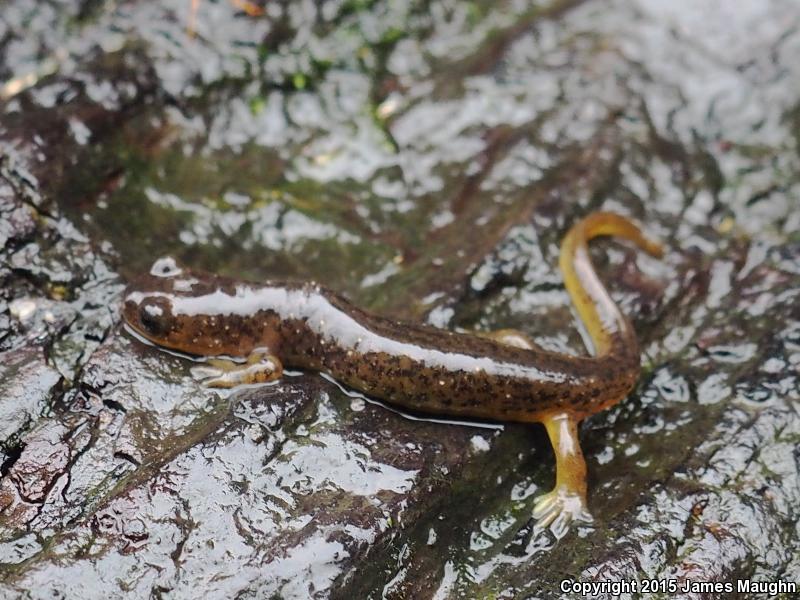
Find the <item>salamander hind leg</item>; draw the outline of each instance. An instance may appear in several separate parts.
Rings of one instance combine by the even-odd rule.
[[[505,345],[530,350],[535,348],[533,341],[524,333],[518,330],[509,328],[486,332],[476,332],[476,335],[496,341]]]
[[[254,350],[245,363],[238,363],[230,360],[220,359],[207,359],[205,366],[195,367],[192,371],[195,376],[203,381],[205,386],[220,388],[231,388],[238,385],[270,382],[280,378],[282,374],[282,365],[279,359],[265,350]]]
[[[592,522],[593,520],[587,508],[586,495],[586,464],[579,444],[577,424],[577,419],[566,413],[559,413],[546,417],[543,422],[547,430],[556,458],[556,485],[552,491],[537,498],[534,507],[533,516],[541,527],[548,528],[558,540],[566,534],[570,525],[574,521]]]

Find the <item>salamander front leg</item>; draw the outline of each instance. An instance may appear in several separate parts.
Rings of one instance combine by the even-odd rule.
[[[534,507],[533,516],[542,527],[549,527],[554,536],[559,539],[565,535],[572,521],[593,522],[587,508],[586,497],[586,464],[579,443],[577,421],[574,417],[566,413],[559,413],[548,417],[543,421],[548,433],[556,458],[556,485],[552,491],[537,498]]]
[[[208,359],[205,365],[193,368],[192,373],[204,382],[205,386],[221,388],[231,388],[242,384],[265,383],[279,379],[282,374],[282,364],[276,356],[269,354],[267,350],[257,349],[250,355],[245,363],[238,363],[230,360],[220,359]]]

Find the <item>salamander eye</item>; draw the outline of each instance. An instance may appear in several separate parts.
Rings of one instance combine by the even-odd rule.
[[[176,276],[182,273],[182,269],[176,260],[171,257],[164,257],[155,261],[151,267],[150,274],[157,277],[167,278]]]
[[[155,298],[144,301],[139,308],[139,320],[143,328],[146,332],[155,336],[160,336],[166,334],[170,329],[172,321],[172,317],[168,301],[162,298]]]

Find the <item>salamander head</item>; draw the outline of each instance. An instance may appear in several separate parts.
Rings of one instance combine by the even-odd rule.
[[[125,293],[121,314],[128,326],[138,334],[157,345],[191,354],[242,356],[247,355],[256,343],[252,329],[246,326],[243,317],[226,313],[226,299],[233,301],[235,294],[233,281],[210,274],[192,272],[182,267],[171,257],[158,259],[148,274],[141,276],[131,283]]]

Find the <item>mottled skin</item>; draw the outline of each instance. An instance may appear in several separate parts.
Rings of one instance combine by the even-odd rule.
[[[420,324],[398,322],[363,311],[335,293],[314,283],[268,282],[257,284],[183,270],[170,259],[159,260],[149,274],[132,283],[124,299],[123,316],[130,327],[157,345],[191,354],[249,359],[246,364],[226,368],[230,373],[213,380],[210,384],[224,386],[278,378],[282,365],[326,372],[347,386],[400,406],[424,412],[505,421],[544,422],[553,443],[557,461],[557,487],[538,502],[533,514],[560,537],[572,519],[590,520],[585,508],[586,470],[577,437],[578,421],[622,400],[632,388],[639,374],[639,350],[634,330],[607,293],[591,266],[586,241],[600,234],[627,237],[652,254],[661,255],[661,246],[645,238],[631,222],[612,213],[594,213],[575,225],[563,240],[560,264],[570,296],[594,343],[594,357],[578,357],[537,349],[516,331],[479,335],[456,333]],[[214,365],[224,368],[227,363],[216,361]]]

